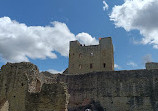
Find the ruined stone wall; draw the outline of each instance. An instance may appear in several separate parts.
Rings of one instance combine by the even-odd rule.
[[[69,111],[85,111],[85,109],[92,109],[98,111],[158,111],[158,69],[152,70],[143,70],[121,71],[116,71],[96,72],[84,74],[79,74],[75,75],[67,74],[50,75],[49,73],[43,72],[44,75],[41,76],[36,66],[30,63],[24,63],[12,64],[8,63],[7,65],[3,66],[0,72],[0,111],[66,111],[68,106]]]
[[[69,95],[67,94],[67,90],[65,85],[61,83],[54,83],[52,84],[43,84],[42,88],[40,93],[30,93],[27,95],[26,102],[26,108],[27,110],[25,111],[67,111],[68,99]]]
[[[105,111],[157,111],[158,101],[158,70],[134,70],[130,71],[111,71],[103,72],[89,73],[81,75],[60,75],[58,78],[59,80],[64,82],[67,83],[68,87],[68,91],[70,95],[69,105],[69,109],[78,108],[76,107],[82,106],[87,101],[92,99],[93,100],[100,103],[102,107],[103,107]]]
[[[109,37],[105,38],[103,38],[99,41],[99,45],[82,46],[78,41],[71,41],[70,44],[69,60],[69,64],[68,73],[71,74],[75,74],[80,73],[78,74],[84,73],[98,71],[105,71],[114,70],[114,65],[113,48],[112,39]]]
[[[1,110],[7,111],[19,111],[17,110],[25,111],[25,101],[26,95],[28,91],[29,86],[28,85],[28,81],[27,74],[32,73],[31,71],[35,71],[36,67],[32,67],[30,64],[26,65],[28,63],[22,64],[12,64],[8,63],[8,64],[4,66],[1,68],[2,70],[0,81],[0,101]],[[4,107],[2,106],[7,102],[8,102],[9,106],[5,108],[8,108],[4,110]],[[2,109],[1,109],[3,107],[3,110]],[[23,68],[24,67],[26,68]],[[32,69],[34,70],[31,70]]]
[[[67,88],[65,84],[63,83],[52,82],[51,84],[44,83],[45,80],[43,81],[42,77],[44,77],[39,74],[39,72],[38,68],[34,65],[30,63],[17,63],[13,64],[11,63],[7,63],[7,64],[3,66],[1,71],[0,74],[0,111],[67,111],[68,98],[69,96],[67,93]]]

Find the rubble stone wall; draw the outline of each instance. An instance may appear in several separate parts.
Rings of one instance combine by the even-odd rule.
[[[132,70],[130,71],[114,71],[98,72],[90,73],[79,75],[60,75],[58,78],[59,80],[64,82],[67,83],[68,87],[68,91],[70,95],[69,105],[69,109],[71,109],[76,108],[84,105],[86,100],[93,100],[100,103],[102,107],[103,107],[105,111],[154,111],[158,110],[157,108],[158,104],[158,70]]]
[[[13,64],[9,63],[1,68],[0,75],[0,111],[67,111],[67,106],[69,111],[84,111],[87,109],[92,109],[92,111],[153,111],[158,111],[158,69],[146,70],[117,71],[94,72],[90,73],[82,74],[57,74],[53,75],[47,72],[39,73],[38,68],[34,65],[30,63],[17,63]]]
[[[44,82],[40,80],[40,74],[38,68],[34,65],[30,63],[19,63],[11,64],[13,63],[8,63],[1,68],[0,77],[0,111],[67,111],[68,98],[67,89],[64,83],[59,83],[55,82],[51,84],[46,84],[41,82]]]

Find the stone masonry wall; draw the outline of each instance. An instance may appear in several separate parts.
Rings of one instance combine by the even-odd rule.
[[[52,84],[43,84],[42,88],[40,93],[31,93],[27,94],[26,103],[26,108],[27,110],[25,111],[67,111],[68,99],[68,95],[66,95],[67,90],[65,85],[61,83],[54,83]]]
[[[69,96],[67,93],[67,88],[64,83],[54,82],[50,84],[45,83],[43,82],[40,74],[38,68],[34,65],[30,63],[19,63],[11,64],[13,63],[8,63],[2,67],[0,73],[0,111],[67,111],[68,98]]]
[[[2,67],[0,73],[0,111],[66,111],[68,106],[68,111],[84,111],[87,109],[92,109],[92,111],[153,111],[158,111],[158,69],[152,70],[142,70],[120,71],[116,71],[96,72],[84,74],[70,75],[72,74],[61,74],[51,75],[47,72],[39,73],[38,68],[34,65],[30,63],[20,63],[12,64],[8,63],[8,64]]]
[[[96,71],[107,71],[114,70],[114,61],[113,50],[113,46],[111,37],[106,37],[108,38],[103,38],[99,41],[99,45],[82,46],[78,41],[71,41],[70,43],[69,60],[69,64],[68,73],[71,74],[78,74],[91,72]]]
[[[158,69],[158,63],[152,62],[148,62],[144,65],[147,67],[145,68],[149,70],[152,69]]]
[[[22,64],[12,64],[8,63],[8,64],[4,66],[1,68],[2,72],[0,75],[1,75],[0,82],[0,104],[1,108],[0,109],[5,111],[19,111],[17,110],[25,111],[25,100],[28,89],[27,91],[28,87],[29,89],[27,74],[29,75],[29,74],[33,72],[33,73],[37,70],[34,70],[38,67],[34,67],[30,64],[26,65],[28,63]],[[8,102],[9,106],[5,108],[8,108],[6,109],[1,109],[6,102]],[[26,68],[23,68],[24,67]]]
[[[68,91],[70,95],[69,106],[70,111],[71,109],[83,106],[87,100],[93,100],[100,103],[102,107],[103,107],[105,111],[157,111],[158,109],[158,70],[134,70],[130,71],[111,71],[103,72],[89,73],[81,75],[61,75],[58,77],[59,81],[62,81],[68,84]]]

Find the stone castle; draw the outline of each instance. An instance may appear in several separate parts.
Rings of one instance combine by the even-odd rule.
[[[8,63],[1,68],[0,73],[0,111],[158,111],[158,63],[146,63],[146,69],[138,70],[130,70],[114,71],[113,47],[111,38],[103,38],[99,41],[99,45],[93,46],[82,46],[76,41],[70,43],[70,53],[69,66],[67,70],[64,74],[51,74],[48,72],[40,72],[36,66],[31,63],[24,62],[20,63]]]

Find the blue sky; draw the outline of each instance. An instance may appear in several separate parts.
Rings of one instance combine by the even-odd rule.
[[[114,48],[114,52],[115,70],[127,70],[140,69],[145,68],[144,63],[148,61],[158,62],[158,32],[156,31],[158,28],[158,23],[157,19],[158,12],[156,8],[158,6],[158,2],[155,0],[110,0],[64,0],[60,1],[58,0],[13,0],[0,0],[0,5],[0,67],[8,62],[14,62],[29,61],[35,64],[39,67],[40,71],[49,71],[54,72],[58,71],[60,72],[65,70],[68,66],[68,42],[71,40],[78,40],[82,43],[89,45],[97,43],[99,37],[107,37],[111,36],[113,41]],[[105,7],[105,3],[107,4]]]

